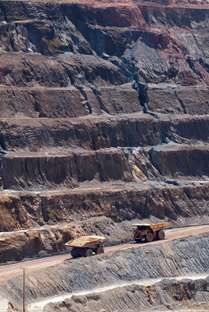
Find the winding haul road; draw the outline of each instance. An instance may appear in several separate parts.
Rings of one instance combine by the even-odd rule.
[[[22,274],[23,267],[29,272],[27,273],[34,271],[45,268],[62,263],[66,260],[72,259],[69,253],[63,255],[59,255],[42,258],[31,260],[24,261],[16,263],[10,264],[0,265],[0,284],[11,278]],[[109,253],[134,248],[142,248],[148,245],[160,245],[172,240],[185,238],[191,236],[199,235],[200,234],[209,233],[209,225],[202,225],[200,226],[191,226],[182,228],[178,228],[165,230],[166,234],[166,239],[162,241],[156,241],[149,243],[143,243],[137,244],[133,243],[129,243],[108,247],[105,248],[105,253]]]

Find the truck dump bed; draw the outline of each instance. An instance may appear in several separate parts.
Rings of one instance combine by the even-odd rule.
[[[159,223],[147,224],[138,223],[132,225],[135,227],[144,228],[150,228],[154,231],[158,231],[158,230],[167,228],[169,227],[169,223],[165,223],[167,222],[163,223]]]
[[[96,236],[91,235],[93,236],[83,236],[76,239],[70,241],[65,244],[66,246],[74,248],[89,248],[93,247],[98,244],[103,243],[106,239],[105,237],[101,236]]]

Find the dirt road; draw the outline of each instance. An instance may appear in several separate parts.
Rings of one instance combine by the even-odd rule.
[[[34,271],[51,266],[56,265],[65,261],[66,260],[71,258],[69,252],[68,254],[53,256],[37,259],[32,260],[24,261],[17,263],[5,265],[0,266],[0,283],[4,282],[9,279],[15,276],[22,274],[22,269],[25,268],[29,272]],[[166,230],[166,239],[162,241],[157,241],[145,244],[143,243],[140,244],[130,243],[113,246],[105,248],[105,253],[109,253],[132,248],[142,248],[148,245],[157,245],[164,244],[168,241],[174,240],[205,233],[209,233],[209,225],[202,226],[193,226],[182,228],[172,229]],[[75,261],[77,260],[72,260]]]

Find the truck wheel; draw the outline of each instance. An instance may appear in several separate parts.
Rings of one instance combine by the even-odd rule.
[[[154,234],[152,232],[148,232],[146,235],[145,240],[147,242],[152,242],[154,239]]]
[[[165,238],[165,232],[162,230],[161,230],[157,232],[157,240],[164,240]]]
[[[104,247],[100,246],[102,247],[98,247],[96,250],[96,254],[98,255],[99,254],[103,254],[104,252]]]
[[[86,249],[84,252],[84,257],[89,257],[93,255],[93,251],[90,249]]]
[[[137,238],[136,237],[135,242],[138,243],[142,242],[142,239],[141,238]]]
[[[79,248],[73,248],[71,251],[71,254],[72,258],[75,258],[73,259],[78,258],[82,256]]]

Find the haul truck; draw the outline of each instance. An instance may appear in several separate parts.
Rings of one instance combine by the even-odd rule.
[[[106,238],[102,236],[91,235],[93,236],[84,236],[74,239],[70,241],[65,244],[67,247],[71,247],[71,254],[73,258],[87,257],[104,253],[104,243],[106,240]],[[143,240],[147,242],[151,242],[154,240],[162,240],[165,238],[165,234],[164,229],[169,227],[169,223],[143,224],[139,224],[132,224],[135,228],[134,233],[134,239],[137,243]]]
[[[161,240],[165,239],[165,234],[164,229],[167,228],[168,228],[169,224],[167,223],[146,224],[140,224],[133,224],[134,229],[135,227],[134,234],[134,240],[137,242],[143,241],[144,240],[146,242],[151,242],[154,240]]]
[[[67,247],[71,247],[71,254],[73,258],[86,257],[88,257],[97,254],[97,255],[100,254],[104,253],[104,243],[106,240],[106,238],[102,236],[97,236],[91,235],[93,236],[83,236],[76,239],[70,241],[65,244]]]

